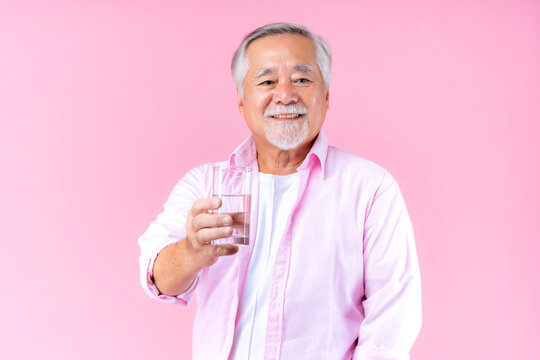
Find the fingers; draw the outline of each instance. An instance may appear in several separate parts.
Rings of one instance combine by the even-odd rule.
[[[232,235],[232,227],[220,227],[218,228],[205,228],[201,229],[193,234],[195,239],[198,243],[202,245],[207,244],[211,241],[217,239],[226,238]]]
[[[232,225],[232,217],[227,214],[212,214],[200,213],[193,218],[192,225],[194,231],[198,231],[205,228],[212,228],[228,226]]]
[[[189,232],[193,239],[202,244],[206,244],[213,240],[214,240],[231,236],[232,232],[232,216],[225,214],[210,214],[200,213],[192,219],[190,230]]]
[[[235,226],[239,226],[249,224],[249,213],[245,212],[234,212],[236,213],[232,213],[228,214],[230,215]]]
[[[209,244],[213,240],[225,238],[232,236],[233,214],[226,214],[208,213],[220,208],[222,204],[221,200],[217,197],[211,197],[197,200],[193,205],[188,216],[187,227],[187,246],[193,253],[198,262],[204,266],[208,266],[216,261],[218,257],[236,254],[239,250],[238,246],[229,244],[219,245]]]
[[[212,197],[208,198],[205,198],[197,200],[193,205],[191,211],[191,215],[195,217],[199,214],[208,212],[209,211],[218,209],[221,205],[221,199],[218,197]]]
[[[232,227],[231,227],[233,220],[230,214],[209,214],[207,211],[218,209],[221,205],[221,200],[217,197],[200,199],[196,201],[191,209],[187,228],[188,236],[192,242],[194,247],[198,247],[198,244],[204,245],[213,240],[228,237],[232,234]]]

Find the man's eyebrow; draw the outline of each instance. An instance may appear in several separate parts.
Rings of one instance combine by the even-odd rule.
[[[272,68],[267,67],[259,69],[259,71],[255,74],[254,78],[258,78],[274,71]]]
[[[292,68],[296,71],[307,73],[314,73],[315,71],[312,66],[305,64],[297,64]],[[269,67],[265,67],[258,70],[254,77],[256,79],[270,73],[274,73],[274,69]]]
[[[315,71],[310,65],[304,64],[297,64],[299,65],[295,65],[293,69],[296,71],[298,71],[308,73],[314,73]]]

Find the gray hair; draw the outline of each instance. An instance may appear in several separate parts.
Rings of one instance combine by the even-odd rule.
[[[295,34],[303,36],[311,40],[315,47],[317,63],[321,74],[325,90],[327,90],[330,82],[331,53],[329,48],[325,41],[319,36],[313,34],[310,30],[303,26],[289,23],[276,23],[266,25],[255,30],[245,36],[242,42],[234,54],[231,64],[231,71],[236,86],[243,98],[244,94],[244,88],[243,83],[249,68],[249,62],[246,55],[246,51],[249,45],[254,41],[260,38],[273,35],[284,34]]]

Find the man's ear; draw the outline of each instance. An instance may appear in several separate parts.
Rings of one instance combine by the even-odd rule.
[[[240,89],[236,89],[237,103],[240,114],[243,115],[243,98],[239,90]]]
[[[329,106],[329,87],[327,87],[326,94],[326,105],[328,109]]]

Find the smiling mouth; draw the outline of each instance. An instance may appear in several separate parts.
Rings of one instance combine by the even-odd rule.
[[[300,117],[304,115],[305,114],[300,114],[294,113],[296,114],[284,114],[272,115],[269,117],[276,119],[292,119]]]

